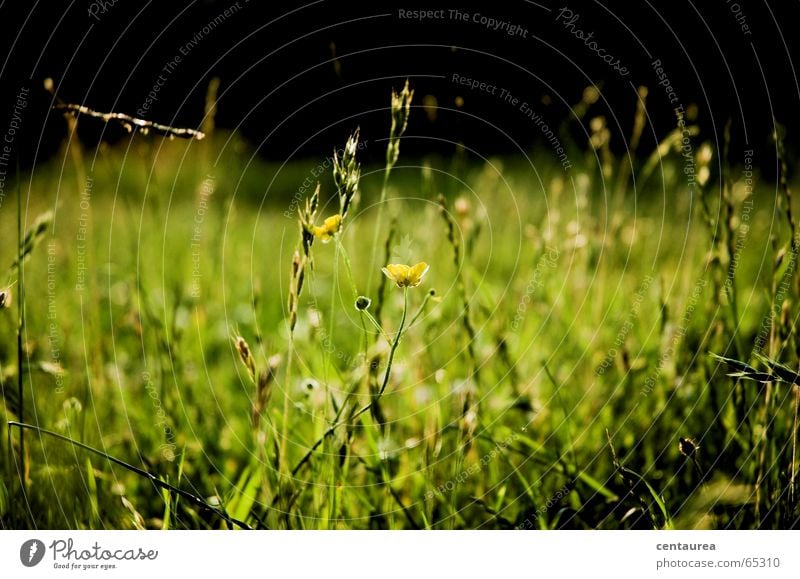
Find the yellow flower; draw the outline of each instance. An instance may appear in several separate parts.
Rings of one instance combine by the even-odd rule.
[[[313,226],[312,231],[313,235],[318,238],[324,243],[327,243],[340,229],[342,217],[338,214],[337,214],[325,219],[322,226]]]
[[[401,288],[408,287],[415,287],[419,285],[429,268],[428,264],[424,262],[420,262],[415,265],[411,266],[403,264],[389,264],[381,270],[391,280],[395,282],[397,286]]]

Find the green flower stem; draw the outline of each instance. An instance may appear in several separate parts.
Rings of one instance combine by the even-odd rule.
[[[291,380],[292,365],[294,354],[294,338],[293,333],[290,329],[286,369],[284,381],[285,383],[283,395],[284,395],[282,417],[281,432],[279,463],[279,472],[283,472],[283,469],[286,464],[284,461],[287,456],[288,430],[288,420],[290,409],[289,399],[290,395],[290,389],[289,385]]]
[[[380,325],[380,324],[371,313],[366,310],[362,312],[366,315],[365,316],[373,325],[384,338],[390,346],[392,344],[392,340],[386,333]]]
[[[386,370],[382,386],[376,397],[351,415],[347,420],[354,421],[370,410],[377,401],[379,401],[385,391],[390,376],[393,359],[396,350],[402,336],[408,309],[408,287],[404,288],[404,303],[403,314],[400,326],[391,347]],[[333,435],[338,427],[342,425],[343,421],[335,420],[332,424],[305,454],[292,470],[292,476],[296,476],[301,469],[308,463],[313,454],[322,444],[328,437]]]
[[[394,163],[391,163],[387,153],[387,163],[385,169],[378,207],[378,214],[376,219],[370,264],[373,268],[375,265],[376,252],[379,244],[378,242],[382,224],[384,207],[386,201],[389,179]],[[371,277],[367,284],[367,293],[371,288]]]
[[[407,315],[408,305],[408,287],[404,287],[404,306],[400,325],[396,337],[392,344],[387,361],[387,367],[384,376],[383,382],[376,399],[380,399],[384,393],[389,381],[394,356],[402,335]]]
[[[430,290],[432,291],[427,293],[419,309],[408,324],[409,328],[412,327],[419,317],[421,316],[425,309],[429,300],[433,297],[434,294],[430,293],[434,290]]]
[[[404,303],[402,316],[399,328],[396,336],[392,344],[388,357],[386,370],[384,376],[383,383],[377,395],[372,401],[372,405],[376,405],[383,395],[387,387],[391,371],[394,356],[402,336],[406,320],[408,309],[408,288],[407,286],[403,288]],[[380,482],[388,489],[390,493],[394,493],[390,481],[391,477],[387,467],[386,461],[380,460]]]
[[[352,271],[351,263],[347,252],[338,235],[336,235],[335,238],[337,246],[337,251],[341,253],[353,294],[354,301],[357,300],[359,295]],[[360,311],[360,319],[363,336],[363,352],[365,364],[368,364],[368,353],[369,339],[366,326],[364,322],[364,311]]]
[[[19,409],[18,417],[21,422],[25,421],[24,403],[23,343],[23,335],[25,323],[25,299],[23,231],[22,218],[19,161],[18,157],[17,162],[17,214],[18,236],[18,250],[17,254],[19,287],[18,310],[17,343],[17,359],[18,365],[17,369]],[[24,429],[20,429],[19,434],[20,464],[20,476],[23,492],[25,491],[26,474],[26,457],[24,439]]]
[[[340,240],[338,234],[334,238],[336,241],[337,249],[342,256],[344,261],[346,270],[353,294],[353,300],[357,299],[359,294],[355,283],[352,271],[351,263],[347,252]]]

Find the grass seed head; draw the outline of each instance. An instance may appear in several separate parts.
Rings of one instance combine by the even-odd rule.
[[[44,236],[53,221],[53,211],[48,211],[39,215],[31,226],[27,231],[21,244],[20,250],[20,254],[12,267],[14,268],[18,267],[21,261],[25,261],[31,254]]]
[[[408,119],[410,115],[410,105],[415,91],[411,90],[407,79],[404,86],[399,95],[393,88],[392,92],[391,107],[392,118],[391,137],[398,138],[402,136],[407,127]]]
[[[391,102],[391,112],[392,118],[389,143],[387,147],[387,156],[386,161],[389,168],[393,167],[399,157],[399,147],[400,139],[406,130],[410,113],[410,105],[415,91],[411,90],[407,79],[403,89],[398,95],[393,88]]]
[[[294,277],[295,281],[294,294],[295,292],[295,299],[298,299],[301,294],[303,286],[305,274],[305,259],[300,256],[298,252],[295,252],[297,260],[296,272]],[[293,266],[294,269],[294,263]]]
[[[711,164],[713,160],[713,148],[709,143],[705,143],[700,146],[696,156],[697,170],[697,181],[700,186],[705,186],[709,181],[711,174]]]
[[[463,218],[469,216],[471,209],[471,205],[469,201],[464,197],[460,197],[456,199],[454,204],[454,208],[459,217]]]
[[[305,266],[307,258],[301,255],[296,249],[293,255],[291,272],[292,276],[290,282],[287,310],[289,314],[289,321],[290,331],[294,330],[297,320],[297,313],[299,297],[302,291],[305,274]]]
[[[266,368],[259,371],[256,383],[256,396],[252,410],[252,417],[253,425],[257,426],[262,413],[267,407],[272,396],[273,386],[275,375],[281,361],[281,356],[276,354],[269,358]]]
[[[333,176],[339,197],[340,201],[340,217],[344,219],[349,209],[358,192],[361,173],[360,165],[357,161],[356,156],[360,134],[360,129],[357,128],[353,134],[349,137],[340,157],[338,152],[334,150],[333,165]]]
[[[243,363],[247,369],[250,376],[254,382],[256,379],[256,373],[255,360],[248,344],[242,336],[236,336],[234,340],[236,348]]]
[[[699,446],[690,438],[680,437],[678,446],[680,453],[689,458],[693,457],[699,448]]]
[[[299,253],[296,249],[293,255],[292,266],[292,277],[294,280],[297,276],[300,266],[300,257]]]
[[[320,184],[317,183],[315,190],[311,197],[306,200],[304,208],[300,210],[298,220],[300,228],[303,253],[307,259],[311,259],[311,249],[314,239],[314,225],[318,211],[320,191]]]

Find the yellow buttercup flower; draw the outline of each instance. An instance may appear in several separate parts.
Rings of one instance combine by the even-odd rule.
[[[324,243],[327,243],[340,229],[342,220],[341,215],[337,214],[325,219],[322,226],[313,226],[312,231],[313,235],[318,238]]]
[[[412,266],[401,264],[389,264],[385,267],[381,271],[400,288],[409,287],[415,287],[419,285],[429,268],[428,264],[424,262],[420,262]]]

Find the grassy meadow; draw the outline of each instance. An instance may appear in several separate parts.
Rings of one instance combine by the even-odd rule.
[[[276,164],[263,161],[235,135],[212,129],[199,141],[140,134],[94,150],[66,138],[61,155],[21,176],[0,207],[3,306],[0,310],[0,371],[6,432],[1,438],[0,524],[5,528],[535,529],[790,528],[797,525],[798,313],[797,233],[789,186],[761,181],[738,153],[725,156],[692,133],[690,154],[683,155],[680,130],[665,136],[659,149],[614,153],[603,122],[581,117],[592,139],[568,144],[569,170],[545,146],[516,157],[485,158],[463,147],[447,157],[406,158],[401,147],[407,116],[419,114],[409,92],[400,92],[387,112],[387,135],[361,135],[330,146],[336,157]],[[360,166],[363,138],[373,158],[387,163]],[[81,116],[65,125],[69,130],[97,120]]]

